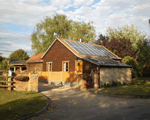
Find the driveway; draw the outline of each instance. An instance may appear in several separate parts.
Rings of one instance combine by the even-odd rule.
[[[51,105],[51,109],[38,117],[37,117],[32,120],[150,120],[150,100],[148,99],[130,99],[125,98],[123,99],[115,97],[111,97],[102,95],[98,95],[82,91],[67,87],[53,87],[49,85],[40,83],[39,89],[41,93],[49,97],[52,101]]]

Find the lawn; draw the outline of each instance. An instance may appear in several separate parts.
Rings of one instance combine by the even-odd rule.
[[[46,103],[47,103],[47,99],[39,93],[33,92],[26,92],[10,91],[4,90],[0,88],[0,120],[15,120],[27,115],[34,113],[40,110],[44,107],[45,107]]]
[[[106,94],[114,96],[119,95],[123,97],[130,97],[145,98],[150,98],[150,78],[139,78],[134,80],[133,79],[133,84],[122,86],[121,85],[119,86],[113,87],[103,88],[96,90],[93,89],[92,91],[92,89],[87,91],[92,92],[94,92],[100,94]]]

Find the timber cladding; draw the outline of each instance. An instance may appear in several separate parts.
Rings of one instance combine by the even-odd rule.
[[[65,61],[69,61],[69,71],[75,71],[75,60],[76,56],[68,49],[60,42],[57,39],[53,45],[46,54],[43,59],[43,71],[47,71],[47,64],[45,63],[50,62],[52,62],[52,71],[62,71],[62,62]]]
[[[39,62],[34,62],[36,63],[27,63],[27,72],[31,72],[35,70],[36,67],[37,69],[37,71],[43,71],[43,63],[41,62],[37,63]]]
[[[84,60],[83,61],[83,73],[91,73],[91,69],[98,67],[97,65]]]

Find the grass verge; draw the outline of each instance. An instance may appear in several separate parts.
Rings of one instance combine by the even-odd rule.
[[[15,120],[30,114],[32,114],[40,110],[46,106],[47,100],[44,96],[39,93],[35,92],[31,92],[15,91],[10,91],[4,90],[0,88],[0,120]]]
[[[112,87],[97,89],[92,89],[86,90],[93,93],[102,94],[106,94],[112,96],[130,97],[141,98],[150,98],[150,78],[141,78],[134,80],[134,83],[129,85],[121,86]]]

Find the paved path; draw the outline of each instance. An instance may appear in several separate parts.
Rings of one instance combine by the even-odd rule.
[[[65,87],[59,87],[57,88],[48,86],[43,84],[39,88],[43,94],[49,97],[52,101],[52,106],[51,110],[50,110],[36,118],[33,120],[150,120],[150,100],[148,99],[123,99],[115,97],[111,97],[100,95],[98,95],[73,89]]]

